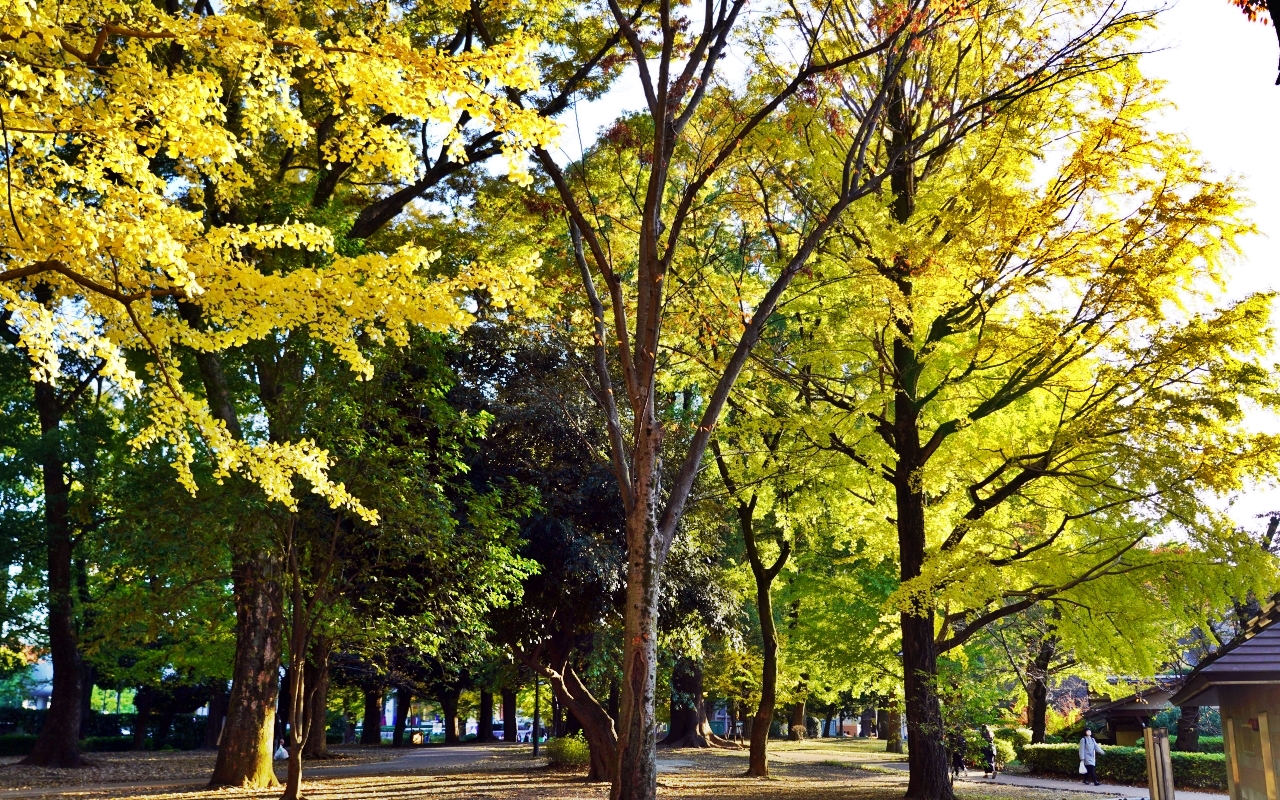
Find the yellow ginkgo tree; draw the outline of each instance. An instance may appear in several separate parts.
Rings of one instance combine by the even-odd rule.
[[[329,455],[310,441],[247,437],[219,392],[218,353],[290,330],[306,329],[366,376],[370,369],[359,346],[404,341],[413,325],[441,331],[468,322],[461,294],[480,289],[501,304],[527,289],[526,263],[474,264],[446,273],[430,268],[435,254],[411,241],[389,249],[341,247],[345,235],[324,219],[276,219],[263,213],[263,194],[307,186],[317,210],[336,195],[339,182],[414,187],[443,163],[455,167],[474,155],[504,154],[514,179],[523,180],[524,149],[548,144],[555,128],[543,109],[522,107],[521,96],[537,88],[536,36],[508,23],[497,38],[440,46],[442,20],[468,13],[469,3],[445,2],[403,8],[367,2],[220,3],[64,2],[0,0],[0,178],[0,311],[7,340],[30,356],[37,392],[57,411],[56,387],[81,383],[85,369],[145,403],[150,419],[133,444],[166,448],[183,483],[195,490],[192,464],[201,446],[213,457],[219,479],[235,472],[251,479],[272,500],[293,508],[295,484],[301,479],[329,502],[376,522],[376,513],[328,478]],[[72,632],[69,574],[52,561],[70,557],[68,521],[46,514],[50,527],[49,632]],[[36,763],[75,765],[79,703],[58,702],[32,757]],[[225,770],[232,783],[271,783],[269,725],[258,724],[244,754]],[[54,646],[55,694],[78,695],[78,665],[55,654],[76,652]],[[417,197],[378,206],[380,225]],[[200,381],[183,379],[194,352]],[[364,219],[365,237],[378,228]]]

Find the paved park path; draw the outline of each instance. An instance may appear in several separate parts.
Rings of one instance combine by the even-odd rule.
[[[401,772],[453,769],[470,765],[487,759],[505,747],[516,747],[520,745],[495,743],[486,745],[470,745],[409,748],[397,758],[344,767],[316,767],[314,762],[304,765],[304,781],[313,781]],[[67,796],[95,792],[116,791],[132,793],[160,790],[203,788],[207,783],[207,778],[197,780],[157,781],[138,783],[112,783],[0,791],[0,800],[14,800],[61,795]],[[277,762],[277,776],[284,782],[283,762]]]
[[[1001,773],[993,780],[977,776],[971,771],[969,777],[959,777],[958,781],[973,784],[988,784],[992,783],[1033,788],[1089,793],[1126,800],[1146,800],[1149,796],[1146,787],[1102,783],[1100,786],[1089,785],[1077,780],[1062,780],[1038,776],[1013,775],[1006,773]],[[1227,794],[1182,790],[1176,790],[1176,800],[1229,800]],[[877,762],[871,765],[905,771],[909,768],[907,763],[903,761]]]

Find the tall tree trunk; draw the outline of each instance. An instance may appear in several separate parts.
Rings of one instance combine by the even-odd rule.
[[[793,704],[791,717],[789,727],[788,738],[793,741],[799,741],[807,738],[806,721],[806,716],[805,712],[806,706],[805,700],[802,699]]]
[[[477,731],[477,742],[489,742],[498,741],[493,731],[494,694],[486,689],[481,689],[480,694],[478,726]]]
[[[501,691],[501,697],[503,720],[503,740],[509,742],[518,742],[517,697],[515,690],[504,687]]]
[[[648,402],[637,421],[634,453],[633,504],[626,517],[627,577],[624,616],[623,676],[620,712],[617,722],[618,742],[618,763],[610,795],[611,800],[653,800],[656,796],[656,720],[655,713],[657,649],[658,591],[665,544],[658,522],[662,509],[658,462],[660,456],[661,426],[655,416],[651,389]]]
[[[372,687],[366,687],[364,691],[364,706],[362,731],[360,737],[360,745],[374,745],[381,744],[381,732],[383,709],[382,693],[380,688]]]
[[[553,693],[551,700],[552,722],[551,729],[553,738],[559,738],[564,736],[564,727],[562,710],[557,696]]]
[[[727,490],[737,498],[736,510],[745,548],[754,578],[758,614],[761,626],[762,650],[761,697],[754,717],[744,719],[744,735],[750,738],[750,748],[747,777],[768,777],[768,763],[767,746],[777,697],[778,642],[770,592],[772,583],[790,556],[790,542],[779,534],[779,553],[771,566],[765,566],[759,549],[754,524],[754,512],[758,498],[754,493],[746,503],[738,496],[738,488],[717,442],[713,440],[710,445],[718,471]]]
[[[1031,667],[1027,670],[1028,700],[1028,710],[1032,734],[1031,744],[1041,744],[1045,742],[1048,699],[1049,668],[1056,650],[1057,640],[1055,636],[1048,636],[1043,640]]]
[[[394,724],[392,738],[392,746],[398,748],[403,746],[405,729],[412,698],[409,690],[402,686],[396,688]]]
[[[828,739],[831,735],[830,731],[831,723],[834,717],[834,713],[829,709],[824,716],[822,731],[821,736]]]
[[[902,728],[901,713],[896,702],[887,710],[886,717],[887,732],[885,736],[886,742],[886,752],[901,754],[905,751],[902,735]]]
[[[210,698],[203,744],[200,749],[209,750],[216,750],[219,746],[219,740],[228,705],[228,693],[224,681],[215,681]]]
[[[458,744],[460,740],[458,728],[458,721],[457,712],[460,690],[454,686],[442,691],[438,699],[442,709],[442,715],[444,719],[445,744]]]
[[[136,712],[134,716],[133,731],[133,741],[132,750],[137,751],[145,751],[147,742],[147,731],[155,695],[154,691],[146,687],[141,687],[136,691],[134,703]]]
[[[308,734],[303,749],[303,756],[309,759],[327,759],[331,757],[327,741],[328,711],[328,693],[330,686],[329,656],[331,645],[327,638],[318,635],[312,646],[312,658],[308,660],[306,668],[306,684],[309,688],[310,701],[307,705],[307,716]]]
[[[309,646],[311,606],[305,602],[296,541],[290,544],[288,571],[291,579],[289,675],[288,688],[289,741],[286,786],[280,800],[299,800],[302,795],[303,765],[303,746],[308,737],[308,716],[307,711],[310,688],[306,682]]]
[[[53,673],[50,704],[32,752],[21,762],[26,765],[63,768],[85,766],[78,745],[82,714],[82,666],[75,623],[72,567],[73,545],[68,492],[60,435],[60,422],[65,411],[53,385],[36,381],[34,388],[35,402],[42,433],[41,458],[46,544],[47,588],[47,629]]]
[[[1183,752],[1198,752],[1200,707],[1196,706],[1182,706],[1176,730],[1177,737],[1174,749]]]
[[[282,655],[283,603],[280,559],[264,551],[257,550],[248,554],[233,555],[234,588],[236,612],[236,647],[233,665],[233,679],[226,720],[215,766],[209,784],[210,788],[225,787],[265,788],[278,786],[272,763],[276,705],[279,692],[279,669]]]
[[[262,788],[278,786],[272,766],[274,723],[278,671],[282,654],[283,599],[279,583],[280,559],[259,547],[232,547],[232,564],[236,610],[236,648],[233,665],[232,687],[216,763],[209,784],[211,788],[226,786]],[[200,373],[211,415],[225,424],[232,438],[244,438],[219,355],[208,352],[195,352],[194,357]],[[202,329],[204,325],[198,306],[179,302],[178,313],[193,328]]]

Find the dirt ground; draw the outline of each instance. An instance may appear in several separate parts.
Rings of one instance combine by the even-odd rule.
[[[665,800],[689,798],[731,800],[898,800],[905,790],[906,774],[870,763],[887,759],[881,752],[839,744],[804,743],[773,748],[772,778],[765,780],[741,778],[747,758],[744,751],[663,751],[660,759],[659,796]],[[533,759],[528,748],[509,748],[474,763],[452,769],[433,769],[429,775],[410,771],[389,771],[379,775],[324,778],[326,766],[308,767],[304,794],[313,800],[408,800],[412,798],[452,798],[474,800],[604,800],[608,794],[606,785],[585,783],[585,770],[556,771]],[[74,794],[59,792],[24,797],[74,797],[78,800],[104,800],[123,797],[153,800],[274,800],[280,791],[220,790],[214,791],[195,789],[147,791],[85,786],[83,774]],[[960,800],[1083,800],[1090,796],[1067,792],[1034,790],[1014,787],[958,785]],[[4,789],[15,785],[1,768]],[[149,754],[155,757],[181,758],[186,754]],[[175,766],[162,780],[173,780],[179,769]],[[335,767],[356,764],[354,760],[333,762]],[[140,770],[132,771],[131,781],[141,781]],[[144,754],[118,754],[142,761]],[[387,752],[370,749],[369,758]]]
[[[54,787],[69,787],[115,783],[166,782],[206,778],[213,770],[216,753],[205,751],[181,752],[142,752],[90,753],[85,756],[94,766],[76,770],[48,769],[20,765],[21,757],[0,758],[0,791]],[[306,763],[307,773],[323,774],[323,770],[387,761],[395,758],[400,754],[387,748],[338,747],[331,750],[336,758]],[[278,772],[283,777],[285,762],[277,762]]]

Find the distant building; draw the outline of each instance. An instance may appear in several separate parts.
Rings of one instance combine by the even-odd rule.
[[[31,665],[28,669],[26,688],[26,696],[21,703],[24,708],[39,710],[48,709],[52,693],[52,664],[49,659],[44,658]]]

